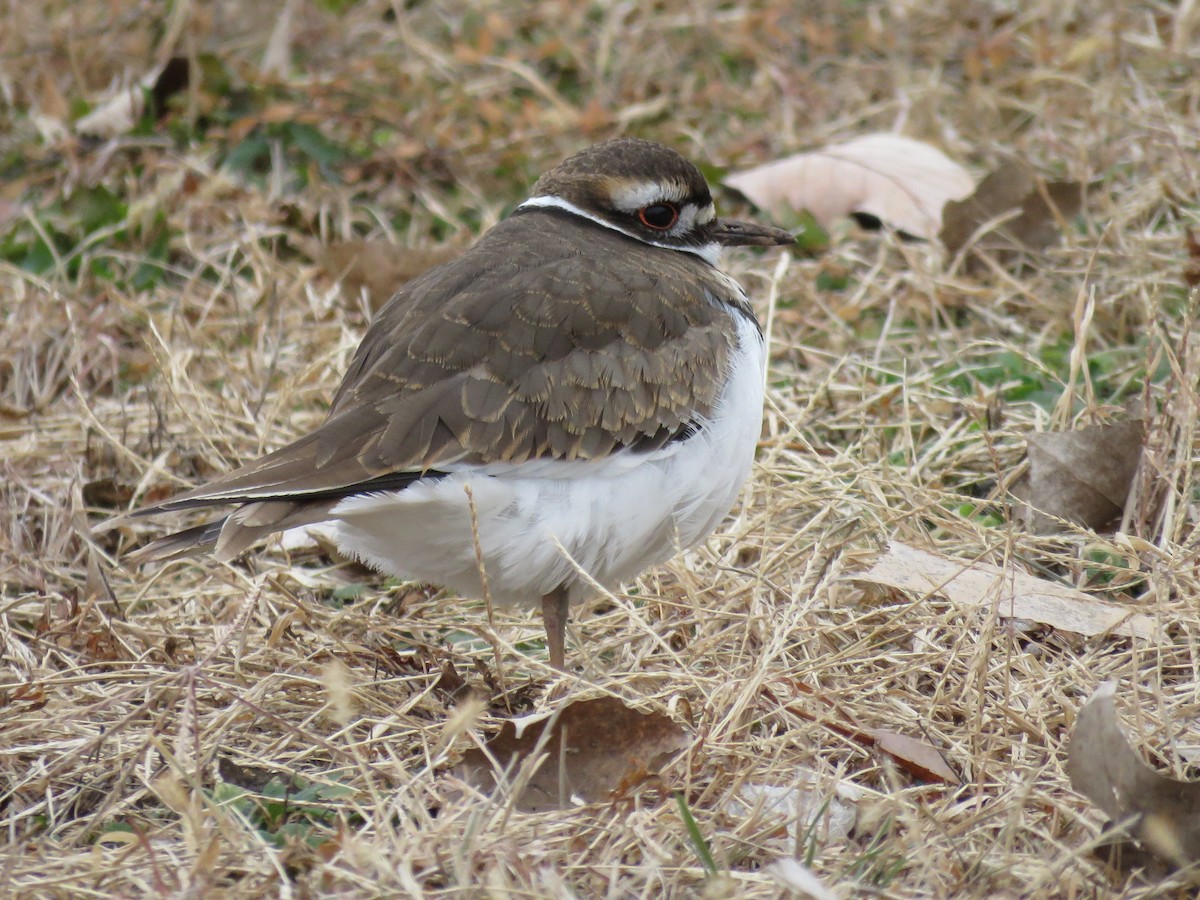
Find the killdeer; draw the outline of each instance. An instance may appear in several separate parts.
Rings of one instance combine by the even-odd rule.
[[[319,522],[331,523],[338,549],[386,573],[506,604],[541,605],[551,665],[562,670],[568,605],[593,593],[595,583],[612,588],[708,536],[730,509],[750,469],[761,425],[764,354],[763,336],[742,287],[717,267],[723,246],[790,244],[794,237],[780,229],[718,218],[701,171],[672,150],[644,140],[617,139],[581,151],[539,178],[528,199],[461,256],[408,283],[380,311],[357,350],[323,424],[305,436],[226,475],[133,515],[224,505],[239,507],[226,517],[159,539],[136,553],[137,562],[207,549],[228,560],[272,532]]]

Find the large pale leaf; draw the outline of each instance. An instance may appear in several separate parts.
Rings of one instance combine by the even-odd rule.
[[[1062,630],[1089,636],[1108,632],[1150,640],[1155,639],[1156,631],[1154,619],[1114,603],[1101,600],[1069,587],[1028,574],[1013,567],[1002,568],[985,562],[955,559],[893,541],[868,571],[854,575],[854,580],[872,582],[921,595],[936,594],[965,607],[991,605],[1002,617],[1030,620]]]
[[[766,210],[807,210],[824,228],[837,219],[856,213],[866,214],[899,231],[925,239],[935,239],[941,226],[942,209],[947,202],[969,196],[975,188],[970,173],[933,146],[894,134],[878,133],[793,156],[729,175],[723,182]]]

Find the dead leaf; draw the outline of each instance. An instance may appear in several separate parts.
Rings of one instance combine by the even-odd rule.
[[[30,117],[43,140],[50,145],[56,143],[65,137],[67,133],[66,123],[69,115],[69,105],[58,86],[55,72],[43,70],[40,77],[40,88],[37,92],[38,96]]]
[[[894,134],[882,133],[862,136],[848,142],[797,155],[729,175],[723,182],[765,210],[806,210],[826,229],[836,220],[858,212],[872,216],[888,226],[915,237],[930,239],[936,238],[945,203],[968,196],[975,186],[969,172],[930,145]]]
[[[296,0],[286,0],[276,20],[267,43],[259,69],[261,75],[285,81],[290,72],[292,57],[293,28],[292,23],[296,7]]]
[[[45,708],[49,702],[42,686],[30,682],[23,684],[18,684],[6,703],[0,691],[0,706],[18,702],[28,704],[24,711],[33,712]]]
[[[177,56],[170,58],[155,78],[150,88],[150,113],[157,120],[162,118],[167,112],[167,105],[170,99],[188,87],[191,77],[190,61],[185,57]]]
[[[571,703],[561,709],[556,718],[548,715],[508,721],[483,750],[467,751],[455,772],[462,780],[487,793],[496,788],[498,778],[519,786],[534,752],[544,757],[525,783],[514,807],[528,813],[569,807],[576,802],[602,802],[635,786],[639,781],[658,772],[665,763],[688,744],[687,732],[667,716],[655,713],[644,713],[627,707],[618,698],[606,697]],[[494,769],[488,757],[495,759],[500,771]],[[543,742],[546,727],[553,729]]]
[[[998,219],[1003,219],[975,242],[974,249],[983,250],[999,255],[1043,250],[1061,236],[1064,222],[1077,214],[1082,205],[1084,189],[1080,182],[1043,182],[1029,166],[1013,159],[982,180],[971,196],[947,202],[942,210],[940,240],[952,256],[966,246],[979,229]]]
[[[105,477],[86,483],[82,488],[82,497],[87,506],[111,509],[119,509],[125,507],[134,496],[134,487],[112,477]]]
[[[346,295],[355,298],[365,287],[370,308],[374,313],[394,295],[399,288],[429,269],[455,258],[462,253],[462,247],[446,244],[428,248],[405,248],[384,240],[349,240],[311,248],[313,258],[330,277],[339,280]]]
[[[778,859],[765,870],[783,886],[813,900],[838,900],[839,895],[827,888],[816,874],[796,860],[791,858]]]
[[[4,198],[0,196],[0,231],[3,231],[8,224],[18,219],[22,216],[22,209],[21,205]]]
[[[862,731],[871,737],[876,747],[893,758],[909,773],[926,780],[937,780],[955,784],[960,780],[958,775],[948,766],[939,750],[922,740],[906,735],[879,729],[866,728]]]
[[[219,755],[216,762],[217,773],[222,781],[254,793],[262,793],[269,783],[276,780],[287,786],[289,790],[299,791],[303,786],[297,775],[290,773],[283,773],[257,766],[242,766],[234,763],[230,757]]]
[[[344,729],[353,717],[356,705],[353,687],[353,679],[350,671],[341,660],[334,658],[321,667],[321,681],[325,693],[326,705],[323,711],[331,720]]]
[[[795,846],[804,836],[816,833],[822,841],[843,840],[849,837],[857,819],[857,805],[863,796],[863,790],[851,782],[839,780],[831,783],[810,769],[800,768],[795,773],[795,783],[782,785],[743,783],[735,796],[725,802],[725,812],[737,818],[745,818],[757,810],[764,817],[781,819],[780,831],[785,830],[791,845]]]
[[[1141,457],[1145,428],[1142,420],[1130,420],[1108,425],[1091,426],[1077,431],[1032,434],[1027,437],[1029,465],[1029,503],[1034,508],[1029,527],[1036,533],[1044,534],[1064,530],[1060,519],[1093,529],[1099,529],[1121,515]]]
[[[1164,860],[1181,867],[1200,861],[1200,782],[1183,782],[1164,776],[1147,765],[1130,745],[1119,724],[1115,708],[1116,682],[1110,681],[1100,685],[1079,714],[1072,732],[1068,748],[1067,770],[1073,789],[1087,797],[1119,826],[1127,822],[1127,832]]]
[[[143,87],[148,86],[139,83],[128,87],[124,88],[74,123],[74,128],[77,133],[101,139],[110,138],[128,133],[140,117],[144,107],[144,98]]]
[[[447,660],[443,665],[438,679],[435,683],[434,689],[445,694],[452,701],[457,701],[460,697],[470,696],[473,691],[471,687],[457,671],[452,661]]]
[[[1183,279],[1188,288],[1195,288],[1200,285],[1200,237],[1195,229],[1188,228],[1185,233],[1185,244],[1188,260],[1183,272]],[[4,221],[0,215],[0,225]]]
[[[190,65],[186,57],[173,57],[162,66],[130,85],[120,88],[110,97],[74,123],[73,127],[76,133],[97,138],[111,138],[126,134],[134,128],[146,108],[147,94],[150,99],[153,114],[158,118],[163,114],[170,97],[187,87],[190,79]]]
[[[38,104],[38,109],[41,114],[61,122],[65,122],[69,115],[69,104],[58,86],[57,72],[50,70],[43,70],[41,74]]]
[[[815,722],[865,746],[874,747],[892,758],[898,766],[914,776],[927,781],[960,782],[959,777],[945,761],[938,749],[921,740],[886,730],[856,726],[848,714],[833,701],[817,694],[812,688],[802,682],[794,682],[793,687],[804,693],[814,696],[839,714],[843,721],[834,720],[827,715],[818,715],[794,703],[782,703],[785,709],[805,720]],[[773,691],[765,686],[762,691],[778,702]]]
[[[1153,640],[1157,633],[1154,619],[1114,603],[1101,600],[1076,590],[1020,571],[1013,567],[1003,569],[985,562],[954,559],[893,541],[868,571],[851,576],[853,580],[870,582],[925,596],[936,594],[964,607],[994,606],[1003,618],[1032,620],[1057,629],[1087,636],[1107,633]]]

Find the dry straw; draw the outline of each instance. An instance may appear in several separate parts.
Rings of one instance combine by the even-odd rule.
[[[356,153],[339,183],[277,143],[251,181],[215,169],[216,153],[249,133],[212,82],[187,89],[172,120],[211,129],[198,145],[178,144],[166,126],[110,144],[42,138],[36,130],[127,73],[139,78],[163,54],[222,58],[235,92],[252,83],[278,13],[271,4],[179,5],[186,27],[160,28],[157,4],[83,2],[11,6],[0,40],[0,213],[19,201],[29,229],[71,229],[70,197],[101,184],[171,235],[165,275],[140,290],[128,285],[149,244],[108,234],[54,248],[60,259],[39,275],[0,263],[0,896],[779,896],[771,864],[794,854],[840,897],[1157,896],[1181,883],[1111,870],[1091,855],[1101,819],[1067,784],[1063,744],[1080,705],[1099,681],[1118,678],[1136,741],[1178,778],[1198,751],[1197,394],[1200,367],[1185,284],[1187,227],[1198,228],[1196,10],[1189,4],[1035,3],[1008,14],[983,6],[815,2],[618,4],[294,3],[284,41],[293,60],[247,115],[307,123]],[[529,816],[447,787],[444,771],[509,717],[557,703],[535,621],[408,585],[394,585],[314,552],[262,549],[227,567],[205,559],[132,572],[114,562],[116,548],[149,538],[157,523],[89,537],[105,509],[173,492],[312,428],[363,329],[363,311],[293,248],[363,233],[413,246],[466,237],[509,210],[540,171],[592,139],[628,132],[670,143],[707,162],[743,166],[862,132],[889,129],[930,141],[981,172],[1012,152],[1051,176],[1095,182],[1088,206],[1064,241],[1030,266],[946,271],[935,248],[845,228],[826,255],[778,270],[770,257],[736,256],[731,266],[760,302],[772,295],[770,384],[757,466],[741,507],[712,541],[575,616],[568,657],[583,667],[574,696],[613,694],[694,727],[697,741],[656,785],[609,803]],[[1153,411],[1142,478],[1123,526],[1139,543],[1084,531],[1034,537],[1008,515],[1028,433],[1112,417],[1114,391]],[[1083,639],[938,600],[871,590],[850,581],[890,539],[1021,569],[1091,591],[1155,617],[1157,640]],[[745,785],[795,786],[803,771],[826,787],[850,781],[864,790],[851,838],[791,840],[781,819],[730,804]],[[833,722],[906,734],[938,749],[959,782],[925,783]],[[1071,407],[1001,398],[1020,385],[1067,374]],[[228,782],[292,784],[285,810],[237,797]],[[669,792],[680,790],[720,872],[709,877]],[[456,713],[445,664],[488,702]]]

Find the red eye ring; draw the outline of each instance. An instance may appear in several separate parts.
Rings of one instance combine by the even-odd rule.
[[[637,214],[640,222],[647,227],[656,231],[666,231],[675,225],[679,218],[679,210],[672,204],[663,202],[649,205],[639,210]]]

